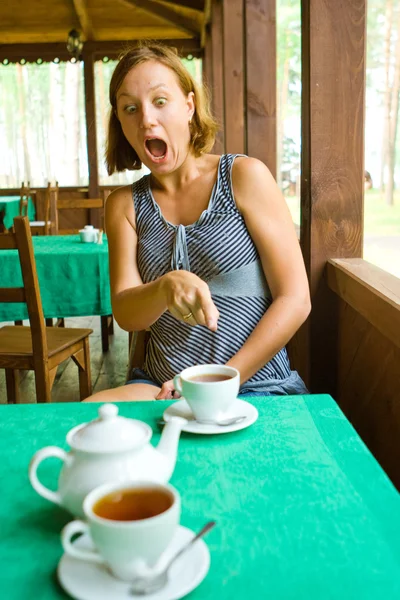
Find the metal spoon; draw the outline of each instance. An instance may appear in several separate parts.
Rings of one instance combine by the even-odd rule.
[[[129,591],[130,595],[147,595],[155,592],[165,586],[168,580],[168,572],[173,563],[183,554],[199,539],[207,533],[216,525],[216,521],[209,521],[197,534],[174,555],[170,560],[162,572],[153,576],[137,577],[131,582],[132,586]]]
[[[196,419],[193,421],[200,424],[205,424],[223,426],[228,426],[236,424],[241,422],[247,418],[244,414],[241,416],[237,416],[224,419],[220,420]],[[167,422],[162,419],[157,421],[157,425],[165,425]]]

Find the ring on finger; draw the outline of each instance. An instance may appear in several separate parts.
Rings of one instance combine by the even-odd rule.
[[[183,315],[182,314],[182,319],[183,317],[184,321],[186,321],[191,320],[189,319],[193,318],[193,313],[191,312],[187,313],[189,314]]]

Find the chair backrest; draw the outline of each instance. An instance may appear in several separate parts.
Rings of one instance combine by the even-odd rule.
[[[19,212],[20,216],[28,216],[28,203],[31,195],[30,188],[30,184],[29,180],[26,186],[24,181],[23,183],[22,181],[20,192],[20,197]]]
[[[3,288],[0,287],[0,302],[8,302],[26,303],[30,322],[32,341],[32,345],[34,356],[37,361],[47,360],[48,352],[45,324],[35,260],[32,239],[28,217],[14,217],[14,233],[0,234],[0,251],[14,249],[18,250],[20,264],[23,282],[23,287]]]
[[[46,189],[45,198],[45,235],[56,235],[59,233],[58,228],[58,195],[59,191],[58,187],[58,183],[57,181],[53,187],[49,181]]]
[[[57,209],[58,217],[59,219],[59,211],[62,210],[80,209],[83,210],[95,209],[99,209],[103,210],[105,202],[104,198],[83,198],[71,197],[67,198],[58,198],[57,205]],[[68,228],[58,229],[60,234],[75,234],[79,232],[80,227],[76,228]],[[86,224],[90,222],[90,218],[86,218]]]

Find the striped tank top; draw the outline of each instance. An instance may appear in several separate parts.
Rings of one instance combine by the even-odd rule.
[[[217,178],[212,191],[208,207],[196,222],[187,226],[170,224],[163,216],[150,188],[150,176],[146,175],[132,186],[136,218],[138,245],[137,257],[139,271],[143,282],[148,283],[173,270],[183,269],[194,273],[208,284],[213,300],[220,314],[217,332],[213,332],[204,326],[191,326],[174,318],[168,310],[150,327],[150,337],[146,350],[144,369],[151,378],[160,384],[171,379],[185,368],[197,364],[224,364],[242,347],[272,302],[257,250],[246,227],[244,220],[236,206],[232,190],[232,167],[236,156],[228,154],[220,158]],[[287,352],[285,347],[248,380],[247,384],[271,380],[283,380],[291,375]]]

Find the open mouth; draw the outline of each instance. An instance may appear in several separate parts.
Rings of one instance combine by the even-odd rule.
[[[167,144],[162,140],[158,138],[150,138],[145,140],[145,145],[148,152],[154,160],[159,161],[165,158],[167,151]]]

